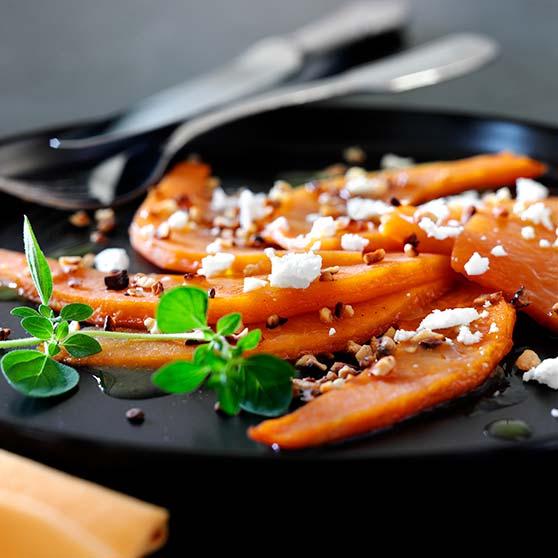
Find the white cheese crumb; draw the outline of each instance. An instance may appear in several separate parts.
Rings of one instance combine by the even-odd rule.
[[[251,190],[245,189],[240,193],[238,202],[239,208],[239,222],[242,229],[249,230],[252,226],[254,222],[265,217],[268,213],[268,208],[266,204],[266,195],[262,193],[254,194]]]
[[[535,238],[535,229],[531,226],[526,226],[521,229],[521,236],[525,239],[531,239]]]
[[[540,239],[539,242],[539,247],[543,248],[550,247],[551,245],[550,241],[549,241],[546,239]]]
[[[549,230],[553,229],[551,208],[545,206],[543,202],[539,202],[531,205],[525,209],[517,211],[522,221],[532,222],[533,223],[542,225]]]
[[[442,240],[453,237],[456,237],[462,232],[463,228],[462,226],[440,226],[435,223],[431,219],[427,217],[423,217],[419,222],[419,227],[426,232],[428,237],[431,237],[440,240]]]
[[[526,202],[539,201],[548,197],[549,191],[544,185],[534,180],[527,178],[518,178],[516,181],[516,199],[521,202]]]
[[[228,209],[233,209],[238,207],[238,198],[235,196],[228,196],[222,188],[218,187],[213,191],[211,204],[210,206],[213,211],[218,212],[222,212]]]
[[[489,329],[489,333],[497,333],[500,331],[499,328],[495,322],[492,322]]]
[[[149,240],[154,238],[156,230],[154,225],[153,224],[149,224],[141,227],[139,231],[140,236],[145,239]]]
[[[181,230],[185,228],[188,222],[188,218],[189,216],[187,212],[182,210],[178,210],[172,214],[168,217],[167,222],[171,230]]]
[[[333,217],[328,216],[326,217],[320,217],[316,219],[313,223],[309,236],[313,239],[327,238],[335,236],[336,232],[336,226]]]
[[[479,343],[483,336],[479,330],[473,334],[468,326],[461,326],[456,340],[461,343],[465,345],[473,345]]]
[[[392,153],[387,153],[382,156],[380,163],[380,168],[385,169],[400,169],[407,168],[414,165],[415,163],[414,159],[405,157],[402,157]]]
[[[489,316],[489,312],[487,310],[483,310],[479,315],[479,318],[485,318]]]
[[[385,179],[378,177],[369,176],[364,169],[357,167],[353,167],[348,169],[345,175],[345,189],[352,195],[381,195],[387,191],[388,185]]]
[[[480,317],[479,313],[473,308],[456,308],[452,309],[440,310],[436,309],[424,318],[419,325],[418,330],[431,329],[431,330],[442,329],[458,326],[467,325],[476,320]]]
[[[243,292],[246,293],[259,289],[267,285],[267,281],[259,278],[253,277],[244,277]]]
[[[523,381],[527,382],[528,381],[533,380],[546,385],[553,389],[558,389],[558,356],[557,358],[545,359],[536,366],[523,374]]]
[[[363,251],[365,247],[369,244],[369,240],[357,234],[343,234],[341,238],[341,246],[343,250],[354,251]]]
[[[492,248],[491,253],[493,255],[497,257],[501,257],[509,255],[508,254],[505,249],[502,245],[497,245]]]
[[[126,270],[129,268],[130,262],[129,258],[125,250],[120,248],[109,248],[102,251],[95,256],[95,268],[102,272],[108,272]]]
[[[334,336],[336,333],[336,329],[332,327],[329,330],[328,335],[330,336]]]
[[[483,275],[489,268],[489,259],[486,257],[481,257],[478,252],[474,252],[473,254],[464,266],[465,272],[470,276]]]
[[[394,341],[398,343],[407,341],[411,339],[415,336],[417,332],[416,331],[402,330],[397,330],[394,335]]]
[[[483,303],[483,308],[488,308],[492,306],[492,302],[491,304],[490,300],[485,300],[484,305]]]
[[[317,241],[313,243],[310,248],[310,251],[319,251],[321,248],[321,242],[319,241]]]
[[[228,253],[218,252],[218,253],[204,257],[201,261],[202,265],[197,272],[200,275],[207,277],[212,277],[220,274],[228,270],[234,261],[236,255]]]
[[[419,206],[415,212],[415,216],[427,213],[435,216],[438,224],[450,216],[450,211],[445,199],[442,198],[433,200]]]
[[[358,220],[366,220],[381,216],[392,212],[394,207],[382,201],[360,198],[352,198],[347,201],[347,214],[351,219]]]
[[[272,270],[269,276],[269,282],[272,287],[305,289],[315,280],[320,276],[322,261],[322,257],[311,252],[307,253],[289,253],[282,257],[279,257],[266,251],[266,255],[271,259]]]
[[[222,239],[221,238],[217,238],[211,243],[206,246],[206,252],[209,254],[215,254],[219,252],[222,252],[224,247],[223,244],[224,244]]]
[[[558,418],[558,409],[554,408],[552,409],[551,409],[550,413],[553,418]]]

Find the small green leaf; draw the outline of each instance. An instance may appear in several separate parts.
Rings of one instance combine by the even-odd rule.
[[[23,318],[28,317],[36,317],[41,315],[34,309],[29,307],[21,306],[19,307],[14,308],[10,311],[11,315]]]
[[[22,319],[21,326],[32,336],[44,340],[50,340],[53,334],[53,327],[52,323],[49,319],[42,316],[31,316]]]
[[[185,361],[175,361],[164,366],[151,376],[153,384],[163,390],[172,393],[188,393],[197,389],[204,381],[210,372],[208,368],[204,366],[199,366],[191,362]]]
[[[102,348],[98,341],[91,336],[81,333],[75,333],[66,339],[63,346],[71,355],[77,358],[82,358],[101,352]]]
[[[226,336],[234,334],[238,330],[242,323],[242,317],[240,313],[232,313],[224,316],[219,319],[217,323],[217,333],[220,335]]]
[[[214,374],[211,379],[216,380],[215,386],[218,396],[220,410],[230,415],[234,415],[238,414],[241,408],[242,392],[242,384],[238,372],[235,370],[234,372],[230,371],[226,374],[219,374],[216,379]]]
[[[72,303],[63,307],[60,313],[61,318],[66,320],[73,321],[82,321],[86,320],[91,317],[93,313],[93,309],[89,305],[78,303]]]
[[[238,340],[236,347],[241,351],[247,351],[255,349],[258,345],[262,337],[262,333],[260,329],[255,329],[248,332],[245,336]]]
[[[156,318],[158,326],[161,332],[166,333],[180,333],[189,331],[199,328],[204,328],[207,324],[207,315],[208,297],[207,292],[197,287],[184,286],[180,286],[164,293],[159,302],[157,309]]]
[[[40,315],[50,319],[54,317],[54,313],[52,309],[48,306],[41,304],[38,309]]]
[[[52,342],[48,344],[47,349],[48,355],[52,357],[55,356],[61,352],[61,350],[59,346],[56,342]]]
[[[64,320],[60,322],[59,322],[55,330],[55,337],[58,341],[62,341],[63,340],[68,336],[69,330],[69,326],[68,321]]]
[[[291,381],[295,374],[294,368],[289,363],[274,356],[265,354],[258,354],[246,358],[243,363],[244,381],[241,405],[242,409],[257,414],[267,416],[276,416],[285,412],[288,408],[292,399],[292,388]]]
[[[7,380],[13,388],[25,395],[33,397],[48,397],[62,394],[76,386],[79,380],[79,374],[72,368],[57,362],[39,351],[29,350],[18,350],[7,353],[0,362],[0,367]]]
[[[193,359],[194,364],[200,365],[204,363],[208,353],[212,351],[211,345],[208,343],[200,345],[195,349]]]
[[[42,251],[39,245],[27,216],[24,216],[24,247],[29,269],[35,286],[41,301],[44,305],[48,305],[52,293],[53,287],[52,275],[47,260]]]

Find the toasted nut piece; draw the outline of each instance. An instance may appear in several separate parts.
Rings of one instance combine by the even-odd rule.
[[[342,309],[341,316],[343,318],[350,318],[354,316],[354,308],[350,305],[345,304]]]
[[[558,302],[551,307],[551,312],[555,314],[558,314]]]
[[[333,363],[334,364],[330,367],[330,371],[335,373],[339,375],[339,371],[344,368],[347,364],[343,362],[339,361],[337,361]]]
[[[396,363],[395,357],[391,355],[382,358],[373,365],[368,374],[376,376],[385,376],[391,373],[395,367]]]
[[[371,265],[378,262],[382,261],[385,257],[386,253],[384,249],[380,248],[371,252],[365,253],[363,256],[363,260],[367,265]]]
[[[369,345],[362,345],[358,352],[354,355],[361,369],[367,368],[371,366],[376,359],[375,353]]]
[[[472,217],[477,211],[476,207],[473,205],[469,205],[463,210],[461,218],[461,222],[462,224],[466,224]]]
[[[348,163],[353,164],[362,164],[366,159],[366,155],[362,148],[358,146],[351,146],[343,149],[343,157]]]
[[[332,381],[338,378],[338,375],[334,372],[330,371],[329,370],[325,376],[325,380],[328,381]]]
[[[347,352],[351,354],[355,354],[360,350],[361,346],[361,345],[353,341],[354,340],[349,340],[347,344]]]
[[[341,378],[345,379],[351,376],[357,375],[359,372],[352,367],[345,365],[339,370],[338,375]]]
[[[406,243],[404,246],[403,250],[405,254],[409,257],[414,257],[418,256],[418,252],[415,246],[414,246],[410,243]]]
[[[510,302],[514,308],[519,309],[529,306],[530,302],[527,298],[525,292],[525,287],[521,286],[514,294]]]
[[[259,269],[258,265],[254,264],[249,264],[247,265],[246,265],[243,271],[243,275],[245,276],[249,276],[256,275],[259,273]]]
[[[404,240],[404,244],[411,244],[415,249],[419,247],[418,246],[420,242],[418,239],[417,235],[413,232],[412,234],[405,238]],[[437,222],[437,217],[433,215],[433,220]],[[422,213],[421,216],[422,218]]]
[[[91,253],[88,253],[83,256],[82,257],[81,263],[81,267],[86,268],[91,268],[94,266],[95,258],[95,254]]]
[[[213,287],[208,290],[208,298],[210,299],[214,299],[216,295],[216,291]]]
[[[0,329],[0,339],[1,341],[5,340],[10,336],[11,332],[12,331],[8,328],[3,327],[1,328]]]
[[[496,218],[504,218],[508,217],[509,213],[508,209],[503,207],[495,207],[492,211],[493,216]]]
[[[151,288],[153,294],[157,296],[162,294],[164,291],[164,287],[162,282],[160,281],[158,281],[153,285],[152,290]]]
[[[395,334],[396,330],[394,327],[390,327],[384,334],[384,337],[389,337],[393,339],[393,338]]]
[[[377,352],[377,357],[381,358],[386,356],[391,355],[395,352],[396,344],[392,337],[385,335],[380,338],[379,344]]]
[[[315,355],[309,354],[301,356],[296,362],[295,365],[296,368],[316,368],[322,371],[327,371],[327,366],[316,359]]]
[[[102,233],[106,233],[111,231],[115,228],[116,224],[116,220],[115,215],[113,210],[109,208],[104,209],[100,209],[95,212],[95,219],[97,223],[97,230]]]
[[[322,384],[321,384],[319,389],[321,393],[326,393],[332,389],[333,389],[333,383],[332,381],[328,381]]]
[[[525,349],[522,353],[517,359],[515,363],[518,369],[523,371],[527,371],[537,366],[541,361],[537,353],[529,349]]]
[[[89,226],[91,222],[91,220],[89,216],[83,209],[72,214],[68,219],[70,223],[74,226],[79,228],[83,228]]]
[[[64,256],[59,258],[58,257],[58,262],[62,269],[63,273],[70,273],[76,270],[81,267],[82,263],[82,258],[79,256]]]
[[[176,200],[172,198],[167,198],[158,202],[153,206],[152,210],[156,215],[163,214],[170,215],[179,210],[179,206]]]
[[[94,230],[90,235],[90,241],[94,243],[95,244],[103,244],[107,243],[108,239],[104,233],[98,230]]]
[[[442,334],[434,332],[428,329],[426,329],[419,332],[413,337],[411,341],[416,344],[418,344],[426,348],[432,348],[441,345],[444,341],[445,337]]]
[[[345,381],[343,378],[338,378],[332,381],[332,388],[337,389],[341,388],[344,385]]]
[[[143,289],[140,287],[133,287],[126,290],[125,296],[139,297],[143,297],[145,293]]]
[[[481,295],[474,300],[473,303],[475,305],[484,305],[487,301],[492,304],[497,303],[503,296],[501,291],[496,292],[482,295]]]
[[[321,322],[327,324],[332,322],[333,320],[333,315],[332,311],[328,308],[327,307],[323,307],[319,312],[319,318]]]
[[[151,289],[156,282],[154,278],[138,272],[132,280],[132,285],[140,287],[147,289]]]
[[[160,239],[168,239],[170,236],[170,226],[168,222],[164,221],[157,228],[156,233],[156,237]]]
[[[320,281],[333,281],[334,277],[333,276],[339,272],[340,268],[339,266],[333,266],[322,269],[321,272],[320,277]]]
[[[273,329],[285,324],[288,320],[288,318],[282,317],[276,314],[272,314],[274,315],[269,316],[266,321],[266,327],[269,329]]]
[[[154,334],[160,333],[160,331],[158,328],[156,320],[153,318],[146,318],[144,321],[144,325],[147,330],[149,333]]]

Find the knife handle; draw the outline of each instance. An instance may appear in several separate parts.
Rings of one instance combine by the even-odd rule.
[[[360,40],[400,28],[408,18],[409,12],[409,6],[407,0],[361,0],[344,5],[336,11],[321,18],[294,32],[289,36],[306,55],[318,55]]]

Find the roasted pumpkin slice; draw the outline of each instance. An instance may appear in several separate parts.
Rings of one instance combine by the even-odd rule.
[[[558,223],[558,198],[550,198],[541,203],[550,210],[549,220],[546,226],[521,219],[520,215],[512,213],[506,218],[497,218],[490,214],[477,214],[471,218],[456,241],[452,253],[452,265],[455,270],[465,275],[468,279],[488,288],[502,290],[510,300],[515,295],[516,305],[543,325],[554,331],[558,331],[558,312],[555,307],[558,302],[558,246],[556,242],[557,237],[555,228]],[[471,262],[471,257],[475,254],[486,260],[480,262],[476,256]],[[489,265],[486,271],[484,263]],[[475,264],[475,258],[480,266]]]
[[[344,384],[341,388],[330,391],[308,403],[294,412],[280,418],[265,421],[249,430],[249,436],[257,442],[284,449],[295,449],[325,444],[385,428],[427,409],[460,396],[480,386],[490,375],[493,369],[511,348],[515,313],[512,306],[501,299],[485,309],[487,314],[474,322],[474,329],[482,333],[482,339],[474,345],[465,345],[455,339],[455,332],[445,331],[446,335],[454,341],[451,345],[445,343],[433,348],[418,347],[413,351],[409,351],[408,343],[399,343],[395,351],[395,367],[390,374],[383,376],[370,375],[364,372]],[[478,291],[465,287],[433,303],[429,310],[472,306]],[[405,329],[417,327],[419,319],[405,324]]]
[[[450,289],[455,279],[450,275],[444,278],[380,298],[354,304],[351,308],[354,313],[351,317],[335,318],[330,324],[323,324],[317,311],[292,317],[284,324],[274,329],[267,329],[265,324],[256,324],[251,327],[260,327],[263,332],[263,339],[256,352],[271,353],[286,359],[294,359],[305,353],[335,352],[345,350],[349,340],[361,343],[369,341],[372,336],[378,335],[397,322],[412,307],[421,308],[437,299]],[[99,353],[83,359],[74,359],[65,354],[65,360],[75,365],[154,369],[174,360],[191,358],[194,347],[185,345],[181,342],[166,341],[162,342],[121,340],[106,338],[99,338],[103,350]]]
[[[243,292],[243,279],[232,277],[205,278],[195,277],[188,279],[178,275],[152,275],[166,289],[182,284],[194,285],[209,291],[214,289],[215,297],[210,299],[208,317],[210,323],[215,323],[219,317],[230,312],[241,312],[245,323],[264,322],[270,315],[277,314],[286,317],[318,310],[327,305],[333,306],[338,302],[351,304],[383,296],[444,277],[452,273],[447,256],[423,254],[415,258],[405,256],[401,254],[388,254],[383,261],[372,265],[361,264],[350,266],[342,266],[331,281],[316,280],[305,289],[281,288],[266,286],[248,293]],[[109,315],[116,327],[143,328],[144,318],[153,317],[159,296],[146,291],[139,296],[131,296],[125,291],[107,290],[104,283],[105,274],[92,269],[80,268],[70,273],[65,273],[58,262],[49,260],[54,279],[54,287],[51,304],[54,309],[60,309],[65,303],[76,302],[88,304],[96,310],[91,321],[101,325]],[[24,254],[0,249],[0,281],[15,283],[27,298],[35,301],[37,297],[31,278],[27,273]]]

